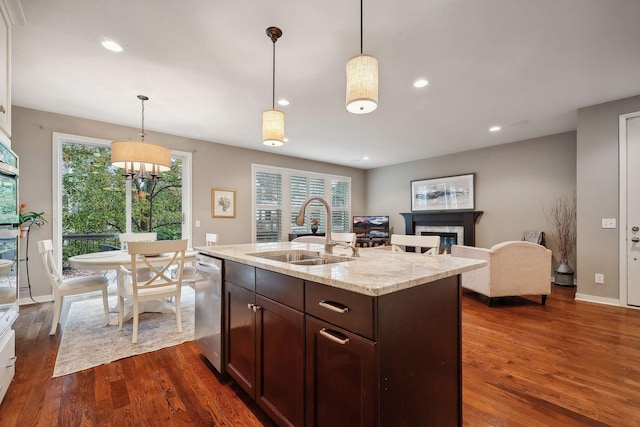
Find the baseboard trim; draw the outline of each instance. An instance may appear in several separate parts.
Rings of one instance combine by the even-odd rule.
[[[621,307],[625,307],[621,305],[621,304],[619,299],[600,297],[596,296],[577,293],[575,295],[575,300],[578,301],[588,302],[614,306]]]

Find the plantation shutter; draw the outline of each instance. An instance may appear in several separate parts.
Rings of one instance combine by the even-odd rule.
[[[256,242],[262,242],[279,241],[282,233],[282,177],[280,173],[274,172],[255,171],[255,198]]]
[[[350,182],[345,180],[333,179],[331,181],[331,198],[333,231],[340,232],[350,232]]]

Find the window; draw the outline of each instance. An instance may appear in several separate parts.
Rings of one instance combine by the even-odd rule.
[[[311,219],[318,219],[319,232],[325,232],[327,219],[325,210],[320,202],[314,201],[309,204],[305,213],[305,223],[301,226],[295,225],[295,219],[299,212],[302,205],[307,198],[315,196],[323,198],[330,204],[332,212],[332,231],[348,232],[350,227],[350,185],[351,181],[350,177],[335,176],[296,170],[257,165],[252,165],[252,178],[254,185],[253,211],[255,212],[254,233],[255,242],[286,241],[289,233],[303,234],[311,232]]]

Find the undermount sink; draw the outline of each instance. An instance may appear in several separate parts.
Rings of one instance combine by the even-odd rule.
[[[319,252],[299,250],[290,250],[288,251],[262,252],[246,254],[255,257],[297,265],[318,265],[338,263],[354,260],[354,258],[346,256],[324,254]]]

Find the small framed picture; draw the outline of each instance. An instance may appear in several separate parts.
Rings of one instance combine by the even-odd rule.
[[[228,189],[212,188],[212,217],[229,218],[234,218],[236,214],[236,191]]]
[[[451,210],[474,209],[474,179],[475,173],[462,175],[451,176],[411,181],[411,203],[412,211],[434,211]]]

